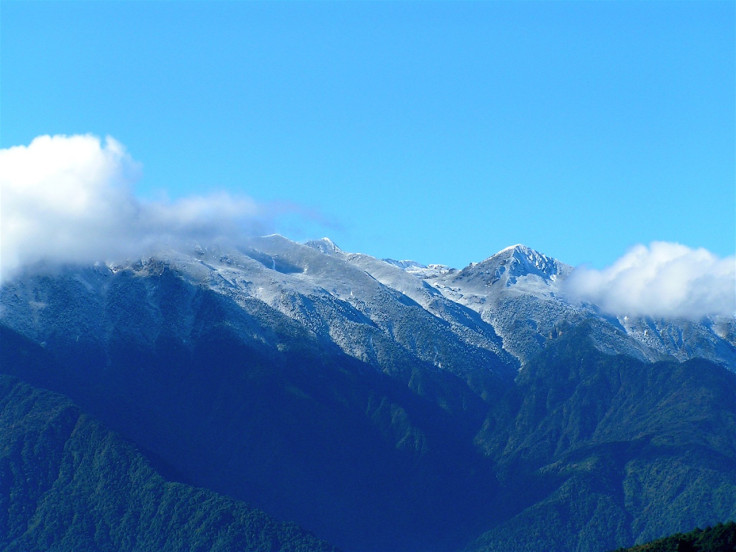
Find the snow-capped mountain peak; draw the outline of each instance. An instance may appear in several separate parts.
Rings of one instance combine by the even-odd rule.
[[[525,245],[518,244],[506,248],[476,266],[485,264],[496,265],[506,268],[500,270],[501,276],[504,272],[508,272],[507,285],[512,284],[514,278],[534,274],[546,281],[555,281],[559,276],[563,276],[569,273],[572,268]]]
[[[327,237],[322,238],[317,240],[312,240],[305,242],[305,245],[312,248],[317,250],[324,254],[334,256],[339,256],[344,253],[331,239]]]
[[[453,276],[453,284],[460,284],[465,288],[478,291],[493,288],[508,288],[529,293],[547,295],[550,287],[555,287],[559,278],[564,278],[573,268],[523,245],[515,245],[504,249],[479,263],[472,263]]]

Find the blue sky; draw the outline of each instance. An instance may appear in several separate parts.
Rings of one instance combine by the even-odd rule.
[[[461,266],[482,259],[510,244],[523,243],[570,264],[610,265],[631,246],[659,240],[706,248],[720,257],[736,253],[736,72],[735,3],[704,1],[541,2],[326,2],[28,1],[4,0],[1,7],[0,147],[28,145],[36,136],[90,134],[114,137],[142,167],[134,194],[144,200],[178,199],[224,192],[276,208],[270,229],[298,241],[328,235],[345,250]]]

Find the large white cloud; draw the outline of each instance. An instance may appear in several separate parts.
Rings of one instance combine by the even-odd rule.
[[[568,295],[578,300],[593,303],[606,312],[617,315],[646,315],[656,317],[678,317],[694,319],[709,315],[720,315],[733,316],[736,312],[736,257],[720,258],[704,249],[693,249],[676,243],[654,242],[648,246],[636,245],[611,266],[603,270],[587,268],[577,268],[565,282],[565,289]]]
[[[246,197],[233,197],[227,194],[182,199],[175,202],[153,202],[139,200],[133,193],[132,185],[142,170],[120,143],[109,137],[103,141],[92,135],[74,136],[40,136],[29,145],[0,150],[0,279],[10,276],[20,267],[40,261],[69,262],[113,261],[148,253],[153,247],[196,239],[216,239],[223,236],[240,236],[263,231],[267,220],[273,215],[268,206],[260,205]]]

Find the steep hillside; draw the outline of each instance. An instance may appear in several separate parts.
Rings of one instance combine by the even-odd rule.
[[[149,550],[174,551],[186,550],[257,551],[327,551],[333,548],[294,525],[277,522],[259,510],[210,491],[164,480],[134,448],[61,396],[31,387],[10,376],[0,376],[0,488],[0,546],[1,550],[24,552],[35,550],[118,551]]]
[[[593,346],[589,328],[584,325],[569,328],[519,376],[518,385],[492,407],[491,412],[475,440],[491,458],[496,458],[509,518],[479,539],[472,549],[485,551],[518,550],[598,550],[651,539],[663,534],[736,517],[736,376],[723,368],[703,360],[646,364],[626,356],[605,356]]]
[[[1,370],[65,393],[143,449],[159,467],[179,480],[254,503],[279,518],[293,520],[344,548],[378,550],[393,546],[409,549],[436,546],[449,549],[483,518],[495,481],[482,456],[472,447],[472,435],[482,419],[482,403],[459,378],[419,363],[403,365],[404,372],[392,378],[328,345],[321,344],[284,316],[256,303],[251,313],[210,291],[193,289],[166,270],[138,287],[127,282],[108,289],[115,308],[101,309],[118,324],[103,340],[100,333],[76,334],[76,319],[100,327],[93,317],[77,314],[92,300],[77,289],[76,300],[62,293],[66,324],[44,341],[49,363],[33,367],[22,361],[25,337],[3,328]],[[175,304],[160,311],[178,313],[177,322],[189,316],[190,332],[184,340],[170,335],[173,325],[157,325],[138,309],[149,300],[163,301],[175,296]],[[462,502],[474,511],[472,516],[452,505]],[[181,315],[181,297],[190,302],[187,315]]]

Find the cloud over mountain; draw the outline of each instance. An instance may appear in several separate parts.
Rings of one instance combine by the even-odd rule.
[[[676,243],[662,242],[653,242],[649,246],[637,245],[608,268],[601,270],[582,267],[575,270],[566,282],[565,289],[570,297],[598,305],[604,311],[618,315],[647,315],[657,317],[699,318],[708,315],[720,315],[733,316],[736,311],[736,257],[719,258],[703,248],[693,249]]]
[[[117,261],[151,254],[155,249],[195,241],[211,242],[220,239],[235,239],[271,231],[276,218],[284,214],[295,214],[312,219],[320,217],[293,204],[259,204],[246,196],[235,197],[225,193],[183,198],[172,202],[142,200],[134,194],[133,185],[143,170],[119,142],[109,137],[104,140],[91,135],[37,137],[29,145],[0,150],[0,280],[10,276],[23,266],[41,261],[56,263],[74,262]],[[736,257],[720,258],[703,249],[693,249],[675,243],[655,242],[648,246],[638,245],[605,270],[582,267],[575,270],[563,285],[568,299],[593,303],[606,312],[623,315],[699,318],[705,315],[733,315],[736,311]]]
[[[275,208],[259,204],[247,197],[236,197],[226,194],[186,198],[171,202],[143,201],[134,195],[133,184],[141,175],[141,166],[133,160],[120,143],[109,137],[103,142],[97,137],[89,135],[70,136],[40,136],[27,145],[0,150],[0,229],[2,240],[2,254],[0,258],[0,278],[5,278],[22,266],[42,260],[54,262],[88,262],[117,259],[144,254],[152,248],[179,243],[183,240],[196,239],[213,240],[223,236],[246,235],[265,231]]]

